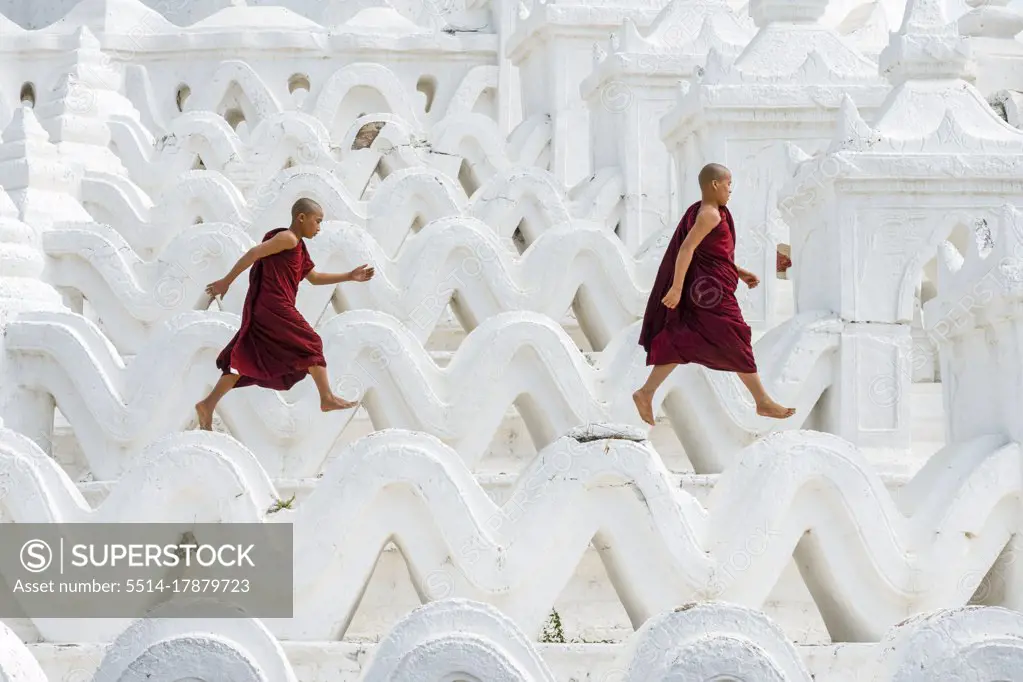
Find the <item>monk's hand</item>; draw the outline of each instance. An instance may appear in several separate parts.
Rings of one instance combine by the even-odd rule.
[[[662,302],[667,308],[672,309],[676,308],[681,299],[682,291],[680,288],[677,289],[673,287],[668,292],[662,299]]]
[[[753,273],[748,271],[742,270],[739,276],[747,286],[751,289],[756,287],[759,283],[759,278]]]
[[[375,275],[375,269],[365,264],[358,267],[349,273],[350,281],[363,282],[370,280]]]
[[[212,298],[219,298],[223,299],[223,297],[228,291],[230,284],[227,280],[221,279],[207,285],[205,292]]]

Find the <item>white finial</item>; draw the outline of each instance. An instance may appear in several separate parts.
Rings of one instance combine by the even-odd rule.
[[[932,35],[942,33],[947,34],[954,29],[948,19],[943,0],[908,0],[900,33],[905,35],[914,34]]]
[[[880,72],[896,87],[909,80],[947,80],[956,79],[971,80],[973,75],[970,45],[959,33],[955,24],[949,22],[942,0],[908,0],[902,26],[898,34],[893,34],[890,43],[879,56]]]

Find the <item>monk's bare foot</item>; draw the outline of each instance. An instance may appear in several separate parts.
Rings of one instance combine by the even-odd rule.
[[[779,419],[785,419],[795,414],[796,409],[783,406],[769,399],[757,404],[757,414],[764,417]]]
[[[647,393],[640,389],[633,393],[633,399],[642,420],[646,423],[652,426],[656,425],[653,414],[652,403],[653,395]]]
[[[336,396],[332,395],[325,399],[321,399],[321,411],[325,412],[351,409],[359,405],[358,401],[354,402],[344,400]]]
[[[196,412],[198,419],[198,425],[201,430],[212,431],[212,420],[213,416],[212,412],[206,405],[205,401],[201,401],[195,405]]]

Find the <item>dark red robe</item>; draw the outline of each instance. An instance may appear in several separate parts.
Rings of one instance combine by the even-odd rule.
[[[218,356],[217,367],[226,375],[233,370],[241,376],[235,387],[255,385],[276,390],[288,390],[307,375],[310,366],[327,366],[322,351],[322,340],[297,309],[295,303],[299,284],[314,267],[304,241],[300,240],[298,246],[258,260],[251,266],[248,289],[243,308],[241,326],[238,332]],[[276,228],[263,236],[264,242],[288,228]]]
[[[776,251],[776,274],[783,274],[792,266],[792,262],[790,258],[779,251]]]
[[[701,202],[696,202],[687,210],[666,250],[652,289],[645,312],[639,342],[647,352],[647,365],[681,364],[694,363],[715,370],[755,374],[757,368],[752,348],[750,327],[745,323],[735,293],[739,280],[734,260],[735,240],[734,220],[727,208],[721,207],[722,222],[697,246],[685,278],[680,302],[675,309],[669,309],[661,302],[671,287],[674,277],[675,263],[683,241],[695,223]]]

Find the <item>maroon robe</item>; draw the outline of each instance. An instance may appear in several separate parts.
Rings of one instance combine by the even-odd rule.
[[[669,309],[661,302],[673,283],[676,259],[685,238],[695,223],[701,203],[696,201],[685,213],[668,245],[654,283],[645,312],[639,342],[647,352],[647,365],[683,364],[694,363],[714,370],[756,374],[757,368],[751,344],[751,330],[744,320],[734,292],[739,282],[738,272],[734,262],[735,236],[734,222],[728,208],[720,207],[722,220],[696,248],[684,280],[681,299],[675,309]]]
[[[776,251],[776,274],[784,274],[792,265],[791,259],[779,251]]]
[[[321,339],[297,309],[295,303],[299,283],[315,267],[301,238],[296,247],[259,259],[251,266],[248,289],[244,304],[240,329],[219,355],[216,364],[223,374],[230,374],[232,369],[241,376],[235,387],[255,385],[276,390],[288,390],[304,377],[312,366],[326,366]],[[263,237],[264,242],[288,228],[276,228]]]

